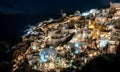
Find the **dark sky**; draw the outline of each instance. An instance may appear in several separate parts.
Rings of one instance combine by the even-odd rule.
[[[48,13],[46,14],[50,13],[49,14],[54,12],[55,11],[60,11],[60,9],[62,9],[67,10],[67,9],[71,10],[78,9],[83,10],[84,8],[84,11],[86,7],[87,8],[96,7],[94,8],[106,6],[109,2],[111,0],[0,0],[0,11],[6,13],[13,13],[11,14],[18,13],[25,13],[29,14],[27,13],[33,14],[35,13],[40,14],[40,13],[44,14]],[[113,0],[111,1],[116,1],[114,0]]]
[[[97,8],[99,9],[109,7],[109,3],[110,1],[115,2],[120,2],[119,0],[0,0],[0,41],[3,40],[8,40],[15,41],[20,39],[22,33],[26,26],[37,23],[37,22],[48,19],[49,17],[56,18],[60,17],[60,12],[62,8],[63,10],[63,11],[69,14],[70,13],[74,13],[75,10],[80,10],[82,12],[89,10],[92,8]]]

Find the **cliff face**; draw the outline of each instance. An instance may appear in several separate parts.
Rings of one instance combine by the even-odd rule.
[[[100,59],[104,61],[109,61],[106,65],[106,66],[110,64],[113,68],[112,63],[114,64],[114,61],[106,55],[113,55],[113,59],[115,55],[116,56],[120,56],[118,52],[120,45],[120,19],[120,10],[118,6],[116,9],[116,3],[112,3],[114,4],[114,6],[112,5],[111,7],[103,9],[92,9],[86,12],[82,13],[79,12],[81,11],[77,11],[73,14],[68,15],[65,13],[61,14],[63,15],[62,17],[58,19],[54,19],[50,18],[49,20],[42,21],[37,24],[26,29],[26,33],[22,36],[22,41],[18,43],[15,47],[15,51],[13,55],[13,62],[14,62],[12,71],[19,71],[20,68],[26,70],[32,70],[30,69],[46,72],[53,70],[55,71],[58,70],[62,72],[63,69],[70,69],[73,71],[79,70],[80,71],[88,62],[88,66],[90,61],[97,57],[102,56]],[[103,68],[101,67],[96,70],[103,69],[104,71],[104,66]],[[101,62],[101,64],[99,65],[105,64]],[[99,57],[97,60],[99,61]]]
[[[18,40],[21,40],[21,35],[24,34],[24,31],[27,26],[36,24],[36,23],[47,19],[48,20],[49,17],[57,18],[60,17],[61,12],[61,9],[69,15],[70,14],[77,10],[79,10],[82,12],[89,10],[92,8],[101,8],[108,7],[109,5],[109,0],[102,0],[96,1],[94,0],[91,2],[87,0],[80,1],[76,0],[76,1],[71,0],[67,1],[63,0],[57,1],[56,0],[48,1],[44,0],[44,1],[39,0],[33,1],[34,0],[30,1],[26,0],[27,1],[21,0],[22,1],[11,0],[13,1],[5,0],[0,0],[0,37],[0,43],[2,40],[2,42],[6,41],[10,41],[9,43],[17,44],[16,43],[21,41]],[[60,40],[55,44],[56,41],[54,40],[49,42],[48,44],[54,44],[56,45],[62,43],[60,46],[67,42],[72,38],[74,34],[75,33],[71,34],[67,33],[66,32],[69,31],[70,33],[76,31],[74,30],[69,30],[69,29],[77,27],[76,23],[74,26],[76,27],[73,27],[66,24],[64,25],[60,25],[62,26],[63,34],[61,31],[61,34],[56,34],[59,33],[59,30],[51,37],[56,39],[59,38],[63,38]],[[11,60],[12,54],[15,51],[9,52],[9,45],[6,49],[6,45],[2,43],[1,42],[0,47],[1,45],[0,50],[3,50],[3,52],[1,52],[0,51],[1,55],[6,55],[1,59],[4,61],[0,66],[1,67],[6,70],[6,66],[4,67],[3,68],[4,63],[8,66],[12,64],[9,61]],[[23,37],[23,41],[25,41],[25,43],[23,42],[22,44],[18,44],[18,47],[15,48],[21,48],[20,50],[18,49],[18,54],[20,53],[24,53],[28,48],[29,47],[35,49],[36,49],[36,46],[28,41],[29,42],[26,42],[27,38],[24,39],[24,37]],[[108,53],[113,53],[114,51],[114,45],[112,46],[112,45],[108,47],[110,47],[112,48],[108,49]],[[18,57],[20,61],[23,57],[20,55],[19,57],[17,54],[17,49],[16,52],[13,54],[16,55],[16,59]],[[72,50],[72,51],[77,54],[79,52],[80,52],[78,48],[76,48]],[[94,42],[95,42],[94,40],[98,38],[98,36],[95,36],[91,39],[93,39],[93,44],[94,46],[92,47],[96,47]],[[95,19],[97,20],[101,20],[101,24],[103,23],[104,25],[104,21],[106,21],[107,20],[103,18],[103,22],[101,19],[102,18]],[[101,40],[100,46],[103,47],[104,47],[104,44],[101,42],[105,42],[106,44],[106,40],[104,41]],[[55,49],[57,49],[58,50],[64,50],[64,48],[60,47],[59,47]],[[89,37],[85,34],[83,34],[84,38],[86,39]],[[46,30],[46,35],[48,30],[43,27],[45,26],[43,26],[42,30]],[[54,21],[56,22],[60,22],[65,19],[61,19],[57,21]],[[118,22],[115,23],[118,28],[119,24],[119,19]],[[55,27],[59,27],[59,25],[54,26],[54,24],[52,24],[55,29],[57,28]],[[35,33],[33,32],[30,34],[37,34],[37,30],[35,30]],[[73,38],[73,42],[75,38],[79,36],[80,35],[75,35],[75,37]],[[3,60],[6,60],[6,58],[10,58],[9,59],[7,62]],[[72,23],[74,23],[74,19],[75,18],[71,18],[71,20],[73,19]],[[115,19],[118,18],[115,14],[114,20]],[[94,25],[90,27],[92,28],[96,28]],[[34,36],[29,36],[32,37],[31,40],[34,39],[34,37]],[[49,23],[48,21],[43,22],[49,24]],[[44,57],[41,57],[41,59],[45,60]],[[68,30],[63,29],[65,28],[64,27],[68,28]],[[48,55],[52,55],[52,54],[48,52]],[[50,24],[49,26],[48,25],[49,29],[51,28]],[[47,38],[50,40],[49,37],[47,37],[46,40],[47,43]],[[61,51],[60,55],[64,54]],[[78,26],[83,26],[85,25],[80,25],[78,24]],[[79,44],[79,42],[74,44],[78,44],[77,47]],[[85,22],[81,20],[81,22],[80,23]],[[92,24],[92,20],[91,22],[88,24]],[[92,57],[92,54],[90,54],[90,57]],[[78,34],[80,31],[81,30],[78,30]],[[67,22],[69,23],[69,18]],[[79,23],[80,22],[75,21],[75,22]],[[84,52],[84,48],[82,46],[83,50]],[[83,17],[84,20],[86,18],[84,17]],[[54,30],[53,28],[53,31],[51,30],[52,33]],[[35,36],[35,40],[37,41],[36,38]],[[116,5],[112,4],[114,5],[112,6],[116,6]],[[113,11],[110,13],[114,13]],[[104,15],[106,16],[106,12]],[[53,22],[49,22],[51,23],[55,23]],[[78,60],[76,60],[75,65],[77,61]],[[89,18],[90,17],[85,17],[87,18]],[[99,28],[100,30],[100,27],[96,27]],[[22,47],[23,47],[25,48],[22,49]],[[52,63],[49,64],[53,65]],[[91,18],[94,19],[94,18],[95,17]],[[86,23],[88,22],[87,20]],[[104,26],[103,29],[105,28]],[[83,41],[82,43],[84,44]],[[67,44],[70,45],[72,44]],[[23,52],[21,51],[24,50]],[[65,59],[60,59],[63,60]],[[82,17],[80,18],[82,19]],[[65,32],[63,31],[67,31]],[[97,32],[96,30],[95,32]],[[40,38],[42,38],[41,36]],[[38,42],[40,42],[39,40]],[[69,49],[69,46],[68,47]],[[6,53],[7,52],[9,53]],[[74,60],[74,57],[73,58]],[[83,58],[84,60],[84,57]],[[58,59],[59,61],[59,58]],[[86,63],[86,60],[85,61]]]

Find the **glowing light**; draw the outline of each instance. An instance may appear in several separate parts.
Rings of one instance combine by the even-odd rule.
[[[80,42],[75,42],[74,46],[77,47],[79,47],[81,45]]]
[[[96,9],[92,9],[88,12],[91,13],[99,13],[100,11]]]
[[[70,49],[71,48],[68,44],[67,48]]]
[[[79,53],[79,46],[82,44],[79,42],[75,42],[74,47],[75,45],[75,49],[74,53],[77,54]]]
[[[84,39],[88,39],[88,35],[85,33],[83,33],[83,37]]]
[[[74,53],[77,54],[79,53],[79,48],[75,48],[75,49]]]
[[[115,27],[113,25],[109,25],[108,28],[109,29],[113,29]]]
[[[99,44],[101,48],[103,48],[107,46],[108,42],[108,40],[100,40],[100,44]]]
[[[47,60],[45,56],[46,55],[46,51],[44,49],[39,53],[41,62],[47,62]]]
[[[87,12],[85,12],[81,14],[83,15],[81,16],[87,16],[91,13]]]
[[[33,48],[32,49],[34,50],[38,47],[35,45],[31,47]]]
[[[55,55],[54,52],[55,54],[55,49],[53,48],[54,49],[50,48],[52,49],[45,48],[43,49],[39,52],[40,60],[42,62],[47,62],[49,58],[49,60],[50,60],[54,59]]]

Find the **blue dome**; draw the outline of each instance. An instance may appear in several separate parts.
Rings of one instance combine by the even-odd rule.
[[[44,48],[40,53],[39,51],[40,61],[43,62],[47,62],[47,61],[46,57],[45,59],[46,51]]]
[[[45,49],[41,49],[43,50],[39,52],[40,60],[42,62],[47,62],[49,60],[46,60],[50,57],[55,57],[55,56],[54,52],[55,54],[55,49],[50,48],[52,49],[47,48],[43,48]],[[46,58],[46,56],[47,56],[47,57]]]
[[[74,47],[75,45],[74,49],[75,49],[74,53],[77,54],[78,54],[80,50],[79,51],[79,46],[82,44],[79,42],[75,42]]]
[[[75,48],[75,49],[74,53],[77,54],[79,53],[79,48]]]
[[[100,45],[101,48],[103,48],[107,46],[108,42],[108,40],[101,40],[99,45]]]
[[[77,47],[78,47],[82,44],[79,42],[75,42],[74,46]]]

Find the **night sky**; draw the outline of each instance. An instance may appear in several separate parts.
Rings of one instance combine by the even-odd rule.
[[[27,26],[36,24],[36,23],[44,20],[48,20],[50,17],[55,18],[59,18],[60,16],[60,14],[61,10],[62,10],[68,14],[74,13],[77,9],[78,10],[81,12],[87,11],[93,8],[101,9],[104,8],[109,7],[109,3],[110,1],[115,2],[120,2],[119,0],[0,0],[0,41],[7,41],[16,42],[20,40],[21,38],[21,34],[22,36],[23,32]]]

